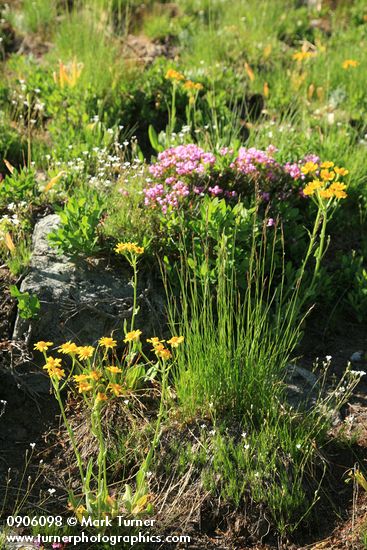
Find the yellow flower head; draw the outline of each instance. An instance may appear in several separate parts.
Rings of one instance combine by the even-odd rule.
[[[96,370],[92,370],[89,374],[89,378],[92,380],[97,381],[101,379],[102,375],[99,371]]]
[[[314,172],[318,169],[318,165],[315,163],[311,161],[307,162],[305,164],[301,169],[302,173],[307,175],[308,174]]]
[[[169,69],[166,73],[165,78],[171,80],[180,81],[185,80],[185,78],[183,74],[173,69]]]
[[[342,167],[335,167],[334,170],[337,175],[342,176],[346,176],[349,172],[349,171]]]
[[[113,366],[108,366],[110,367],[106,367],[106,371],[107,370],[112,373],[115,374],[122,373],[123,371],[119,367]]]
[[[160,347],[156,346],[155,351],[156,355],[164,360],[167,360],[171,358],[172,357],[172,353],[166,348],[164,346]]]
[[[116,507],[117,503],[115,498],[108,495],[105,500],[106,504],[112,508]]]
[[[335,198],[340,199],[342,199],[347,198],[347,194],[344,192],[346,191],[336,190],[335,189],[334,194]]]
[[[46,365],[42,368],[47,371],[48,375],[52,378],[57,378],[55,379],[59,380],[65,376],[65,370],[60,368],[61,364],[61,359],[57,358],[49,357],[47,360]]]
[[[60,367],[61,365],[61,359],[59,358],[48,357],[46,363],[46,365],[53,368],[56,367]]]
[[[329,188],[327,189],[321,189],[319,193],[322,198],[324,198],[328,199],[333,197],[334,195],[333,191]]]
[[[306,60],[315,56],[317,54],[314,52],[309,52],[301,51],[294,53],[293,56],[292,56],[294,60],[298,61],[302,61]]]
[[[198,91],[203,89],[203,85],[200,83],[196,83],[190,80],[188,80],[183,84],[183,88],[189,91],[193,90],[197,90]]]
[[[174,336],[169,340],[166,342],[171,345],[171,347],[177,348],[184,340],[184,337],[182,336]]]
[[[121,242],[116,245],[115,249],[114,249],[117,254],[124,254],[128,252],[136,255],[140,255],[144,253],[144,247],[140,247],[135,243],[129,242],[123,243]]]
[[[164,340],[159,340],[159,338],[157,337],[153,337],[151,338],[146,340],[147,342],[152,344],[153,346],[154,347],[166,341]]]
[[[77,350],[78,356],[78,357],[80,360],[84,360],[89,358],[92,357],[92,356],[94,352],[94,347],[92,346],[80,346],[82,347],[78,347],[78,352]]]
[[[49,347],[53,345],[53,342],[39,341],[34,345],[34,349],[40,351],[40,352],[44,352],[48,350]]]
[[[75,508],[74,512],[79,522],[81,522],[83,518],[87,512],[86,508],[82,505],[80,505],[76,508]]]
[[[330,185],[329,189],[334,193],[335,198],[339,199],[346,198],[347,196],[346,192],[345,194],[346,185],[340,182],[334,182]]]
[[[303,190],[304,195],[309,196],[313,195],[316,190],[320,188],[324,185],[324,182],[316,179],[314,180],[306,185],[306,186]]]
[[[107,401],[107,397],[105,393],[101,392],[98,392],[96,398],[96,403],[101,403],[99,402]]]
[[[335,172],[324,169],[322,170],[321,171],[320,175],[323,181],[332,181],[335,177]]]
[[[108,349],[109,348],[113,349],[112,348],[116,347],[117,343],[113,338],[109,337],[101,337],[99,341],[99,345]]]
[[[63,354],[73,354],[77,353],[78,349],[78,346],[74,343],[70,341],[68,341],[60,346],[58,349],[59,352]]]
[[[93,386],[88,382],[84,381],[80,381],[78,387],[78,392],[81,393],[87,392],[93,389]]]
[[[350,59],[345,59],[342,64],[342,68],[345,70],[347,70],[351,68],[356,68],[359,64],[360,63],[356,60]]]
[[[88,381],[89,379],[89,375],[87,374],[82,374],[78,375],[74,375],[73,377],[75,381],[75,382],[79,383]]]
[[[46,365],[46,366],[42,367],[46,370],[47,370],[48,374],[51,378],[57,378],[55,379],[60,380],[65,376],[65,372],[64,369],[61,369],[57,367],[54,367]]]
[[[118,397],[122,395],[123,393],[123,387],[119,384],[114,383],[110,383],[108,386],[108,387],[114,395]]]
[[[139,341],[140,337],[140,336],[142,333],[142,331],[138,329],[127,333],[124,340],[125,343],[134,341],[135,342]]]
[[[344,183],[340,182],[334,182],[328,187],[334,191],[339,191],[344,190],[346,189],[346,185]]]
[[[326,169],[332,168],[334,166],[334,162],[328,161],[326,161],[321,164],[321,168]]]

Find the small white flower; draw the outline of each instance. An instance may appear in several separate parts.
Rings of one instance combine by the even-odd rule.
[[[48,491],[49,494],[52,495],[56,492],[56,489],[52,488],[49,488]]]
[[[207,425],[203,424],[199,427],[202,429],[206,429],[206,426]]]
[[[297,449],[300,449],[301,448],[301,444],[299,443],[297,443],[296,446]]]
[[[325,357],[328,362],[331,361],[332,357],[331,355],[326,355],[326,357]]]
[[[360,371],[350,370],[350,374],[353,376],[359,376],[361,377],[367,374],[366,373],[365,371]]]
[[[248,450],[250,448],[250,444],[245,444],[244,447],[245,450]]]
[[[246,432],[242,432],[241,436],[242,438],[246,438],[247,437],[247,433]]]
[[[216,432],[216,430],[214,429],[212,430],[210,430],[209,433],[210,435],[214,436]]]
[[[30,443],[30,446],[33,450],[35,448],[36,444],[37,443]]]
[[[124,404],[127,405],[129,404],[129,400],[124,400]]]

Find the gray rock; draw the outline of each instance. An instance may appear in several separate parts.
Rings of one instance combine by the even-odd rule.
[[[132,315],[133,291],[131,283],[132,272],[129,266],[116,268],[112,268],[106,259],[75,260],[60,254],[48,244],[47,235],[59,225],[60,221],[58,215],[48,215],[36,224],[33,236],[30,271],[22,282],[20,291],[37,295],[41,305],[40,314],[37,319],[27,320],[17,317],[14,329],[13,339],[28,339],[30,344],[40,340],[49,340],[57,344],[72,340],[81,345],[94,344],[101,337],[113,333],[117,340],[122,340],[124,320],[128,322]],[[139,272],[138,303],[140,310],[135,323],[135,328],[140,328],[146,336],[156,335],[162,322],[165,303],[163,289],[155,287],[149,275]]]
[[[295,409],[303,408],[308,409],[312,407],[316,404],[318,393],[318,380],[315,374],[314,374],[308,370],[293,364],[287,364],[286,385],[286,394],[287,402]]]
[[[321,387],[319,380],[315,374],[306,369],[293,364],[288,364],[286,378],[286,398],[289,405],[296,410],[307,412],[316,407],[320,415],[331,420],[333,426],[339,425],[342,421],[342,417],[339,410],[336,410],[327,405],[325,399],[327,395],[325,388]]]
[[[360,350],[355,352],[351,355],[350,360],[353,363],[361,363],[366,361],[366,355],[364,351],[362,350]]]

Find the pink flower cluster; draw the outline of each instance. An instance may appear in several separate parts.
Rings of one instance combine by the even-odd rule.
[[[149,171],[155,178],[160,179],[164,178],[164,184],[158,183],[150,187],[144,188],[145,200],[145,205],[150,206],[160,205],[163,213],[167,212],[168,207],[177,208],[181,199],[190,194],[190,188],[181,178],[188,177],[193,175],[200,176],[204,175],[208,168],[214,164],[216,160],[215,156],[211,153],[206,152],[195,144],[189,144],[167,149],[159,154],[157,163],[149,167]],[[194,192],[200,194],[202,191],[202,187],[196,187]],[[216,186],[213,194],[218,194],[218,186]]]
[[[255,149],[257,148],[249,148],[249,149],[242,147],[239,149],[237,158],[230,164],[230,167],[246,175],[259,175],[263,173],[265,168],[265,173],[271,178],[272,178],[274,171],[280,168],[279,163],[273,158],[273,154],[278,150],[274,146],[270,145],[266,151]]]
[[[151,174],[156,177],[161,177],[169,172],[173,175],[180,176],[196,174],[204,174],[208,166],[213,165],[216,160],[215,156],[211,153],[204,152],[204,150],[194,144],[188,144],[170,148],[162,152],[158,156],[158,162],[149,168]]]
[[[273,158],[278,149],[273,145],[269,145],[265,151],[254,148],[241,147],[236,155],[233,150],[227,147],[220,149],[218,158],[194,144],[189,144],[170,148],[160,153],[157,162],[149,167],[149,171],[154,180],[147,179],[147,185],[144,190],[145,205],[154,208],[159,207],[165,215],[169,208],[176,209],[185,198],[189,196],[193,199],[206,194],[215,197],[235,198],[244,192],[244,182],[253,183],[255,178],[259,183],[261,196],[264,202],[269,202],[272,196],[282,197],[286,191],[292,193],[296,191],[299,195],[299,190],[293,187],[292,183],[305,178],[301,168],[307,161],[318,162],[319,158],[315,155],[307,155],[297,162],[289,162],[281,164]]]
[[[293,163],[287,162],[283,167],[286,173],[287,173],[295,180],[296,180],[302,177],[302,173],[300,167],[298,163]]]
[[[145,200],[145,205],[148,206],[160,205],[163,213],[165,214],[169,206],[176,208],[178,207],[180,198],[185,197],[190,194],[189,187],[179,180],[174,180],[174,178],[166,178],[165,182],[167,187],[161,184],[157,184],[152,187],[144,188]],[[169,191],[166,189],[172,189]]]

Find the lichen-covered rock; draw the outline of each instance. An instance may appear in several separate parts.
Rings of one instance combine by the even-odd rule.
[[[27,320],[17,317],[13,335],[14,340],[28,338],[30,343],[40,340],[50,340],[56,344],[71,340],[82,345],[93,344],[102,336],[113,334],[119,341],[123,336],[124,319],[130,320],[132,314],[133,290],[131,283],[131,269],[127,266],[111,267],[106,259],[75,260],[58,253],[48,242],[46,235],[58,227],[60,221],[58,215],[48,215],[36,224],[33,236],[33,249],[30,270],[22,282],[20,290],[37,296],[41,304],[40,314],[37,319]],[[156,334],[163,319],[164,306],[163,291],[152,279],[150,275],[139,272],[138,301],[140,309],[135,325],[148,337]]]

